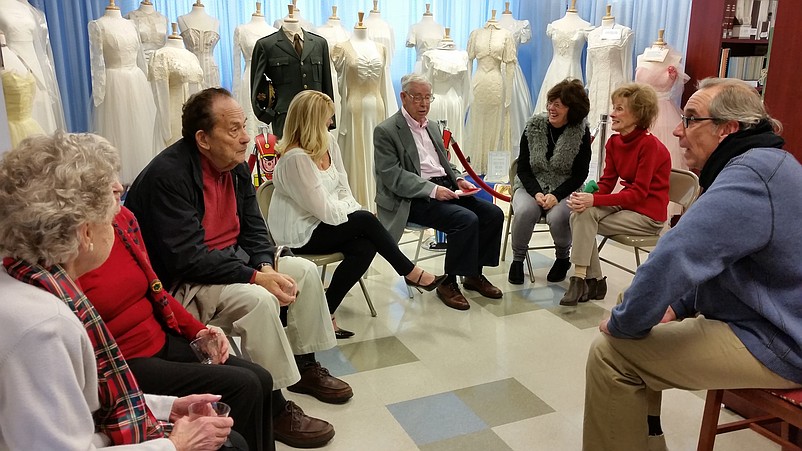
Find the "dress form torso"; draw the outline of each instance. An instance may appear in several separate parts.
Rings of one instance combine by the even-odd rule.
[[[179,16],[177,20],[186,48],[198,57],[204,72],[204,88],[220,86],[220,80],[219,69],[214,58],[214,49],[220,37],[219,32],[219,20],[207,14],[203,6],[193,5],[192,11],[185,15]]]
[[[8,46],[30,70],[36,81],[36,91],[32,113],[34,119],[47,133],[51,133],[57,129],[66,127],[64,119],[59,89],[56,78],[44,14],[27,3],[17,0],[0,0],[0,31],[4,32]]]
[[[119,10],[107,8],[106,13],[98,19],[89,23],[90,55],[92,66],[92,83],[94,106],[94,131],[107,139],[120,151],[122,163],[121,178],[122,183],[130,183],[154,155],[154,132],[156,109],[152,91],[145,74],[144,57],[139,39],[139,33],[132,22],[123,18]]]
[[[454,138],[459,144],[463,142],[465,128],[464,127],[465,116],[470,97],[470,78],[471,70],[467,51],[459,50],[454,46],[447,46],[439,45],[438,48],[429,50],[424,53],[422,61],[423,73],[432,84],[432,92],[436,97],[436,101],[431,104],[428,119],[435,121],[445,120],[447,128],[451,131]]]
[[[327,41],[331,50],[337,44],[347,41],[349,38],[349,33],[342,24],[339,18],[330,17],[326,23],[317,28],[317,34],[322,35]]]
[[[575,12],[568,11],[564,17],[549,24],[546,30],[546,35],[552,40],[553,56],[541,86],[534,110],[535,114],[546,112],[547,94],[549,89],[566,78],[575,78],[583,81],[581,61],[582,51],[585,45],[587,33],[592,27],[590,23],[584,20]]]
[[[416,60],[414,72],[421,73],[421,62],[422,56],[426,51],[436,47],[444,35],[444,27],[440,24],[436,22],[431,14],[424,14],[420,22],[413,24],[410,28],[406,43],[406,47],[414,47],[416,50]]]
[[[167,17],[156,11],[152,4],[142,3],[139,8],[128,13],[127,18],[133,22],[139,32],[140,39],[145,56],[148,61],[154,52],[165,45],[168,28],[168,21]]]
[[[300,27],[308,31],[315,32],[316,30],[315,26],[307,20],[300,14],[300,10],[295,9],[294,16],[295,21],[299,24]],[[289,15],[277,20],[273,23],[273,28],[279,29],[283,27],[290,18]]]
[[[233,80],[233,93],[235,98],[241,105],[246,106],[250,104],[251,88],[250,75],[253,50],[257,41],[261,38],[278,31],[268,24],[263,16],[254,14],[250,22],[236,26],[233,39],[234,43],[233,62],[234,73]],[[249,136],[253,137],[258,134],[260,126],[267,126],[256,118],[252,108],[245,108],[247,120],[246,125]],[[244,70],[242,70],[242,60],[244,60]]]

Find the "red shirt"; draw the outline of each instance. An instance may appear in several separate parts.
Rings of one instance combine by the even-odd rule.
[[[77,279],[79,284],[106,324],[126,359],[141,357],[152,357],[163,348],[166,338],[166,328],[157,318],[151,301],[145,296],[149,287],[147,278],[132,254],[126,248],[116,232],[115,239],[109,258],[98,268]],[[183,335],[188,339],[193,339],[205,326],[195,318],[177,301],[168,294],[169,302]],[[124,215],[133,215],[130,211],[123,208],[115,219],[124,224]],[[139,243],[144,248],[141,235],[137,232]]]
[[[218,172],[206,157],[201,155],[201,162],[205,213],[202,220],[202,224],[205,234],[205,244],[211,249],[223,249],[236,244],[240,231],[240,227],[232,176],[230,172]]]
[[[644,129],[637,128],[626,135],[613,134],[607,142],[604,172],[598,183],[599,189],[594,195],[594,206],[617,206],[643,214],[657,221],[665,221],[667,217],[667,207],[669,200],[669,181],[671,169],[670,155],[666,147],[653,135]],[[618,193],[611,194],[619,178],[623,187]]]

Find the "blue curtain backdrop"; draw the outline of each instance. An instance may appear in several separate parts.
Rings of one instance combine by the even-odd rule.
[[[91,131],[91,81],[87,24],[102,15],[108,2],[103,0],[28,0],[31,4],[46,13],[56,67],[69,131]],[[396,48],[392,64],[392,76],[397,90],[401,75],[411,71],[415,60],[415,50],[404,47],[409,27],[420,20],[426,3],[430,3],[436,22],[451,28],[451,34],[460,48],[464,49],[471,31],[482,26],[495,8],[499,13],[505,9],[503,0],[379,0],[379,9],[383,18],[390,23],[395,32]],[[577,0],[577,9],[580,16],[594,25],[599,25],[607,4],[611,4],[617,23],[631,27],[635,33],[635,56],[657,38],[657,29],[666,28],[666,42],[684,54],[686,49],[691,0]],[[530,20],[533,39],[519,48],[519,62],[529,83],[531,94],[535,99],[552,56],[551,43],[545,35],[546,25],[564,15],[571,0],[512,0],[510,8],[516,18]],[[215,51],[223,86],[230,89],[232,85],[233,33],[236,26],[249,20],[255,9],[255,1],[203,0],[207,12],[220,20],[220,42]],[[372,10],[372,0],[297,0],[302,17],[317,25],[324,23],[330,15],[332,6],[338,6],[338,15],[347,29],[351,29],[357,20],[357,12]],[[151,0],[155,7],[172,21],[191,10],[194,0]],[[287,0],[262,0],[263,11],[270,24],[287,13]],[[139,6],[139,0],[117,0],[123,15]]]

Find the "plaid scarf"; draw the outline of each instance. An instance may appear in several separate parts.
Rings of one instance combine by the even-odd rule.
[[[138,223],[132,212],[123,206],[113,221],[114,228],[121,241],[137,262],[149,282],[149,288],[146,295],[153,305],[155,310],[159,313],[166,326],[181,335],[182,332],[170,305],[167,293],[163,288],[163,284],[153,270],[145,250],[140,239],[140,231]]]
[[[59,264],[46,269],[38,264],[30,264],[21,260],[6,258],[3,262],[9,275],[23,282],[42,289],[54,295],[64,302],[76,315],[83,325],[92,343],[97,363],[98,387],[100,407],[94,414],[96,430],[107,435],[114,445],[132,444],[163,437],[163,430],[146,405],[144,396],[138,386],[136,381],[116,343],[100,316],[84,294]]]

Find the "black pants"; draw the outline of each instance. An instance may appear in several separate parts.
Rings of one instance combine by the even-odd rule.
[[[469,196],[449,201],[440,201],[433,199],[415,199],[411,202],[408,222],[434,228],[447,234],[447,248],[445,262],[445,272],[450,275],[475,276],[481,274],[483,266],[498,266],[504,217],[502,210],[489,202]]]
[[[232,356],[222,365],[210,365],[200,363],[185,338],[167,334],[167,342],[158,354],[149,358],[136,358],[128,360],[128,364],[143,392],[151,394],[176,396],[180,397],[195,394],[207,393],[221,395],[223,401],[232,407],[230,415],[234,421],[233,429],[243,436],[250,450],[275,450],[273,435],[271,408],[273,408],[272,377],[269,372],[260,366],[248,361]],[[284,406],[274,406],[279,409]]]
[[[314,231],[309,242],[300,248],[293,250],[300,254],[306,254],[342,252],[345,257],[333,273],[330,285],[326,292],[330,313],[334,313],[348,292],[358,281],[369,267],[377,252],[388,261],[398,274],[404,276],[410,273],[415,266],[400,250],[385,228],[371,212],[364,210],[359,210],[348,215],[348,221],[336,226],[320,223]]]

